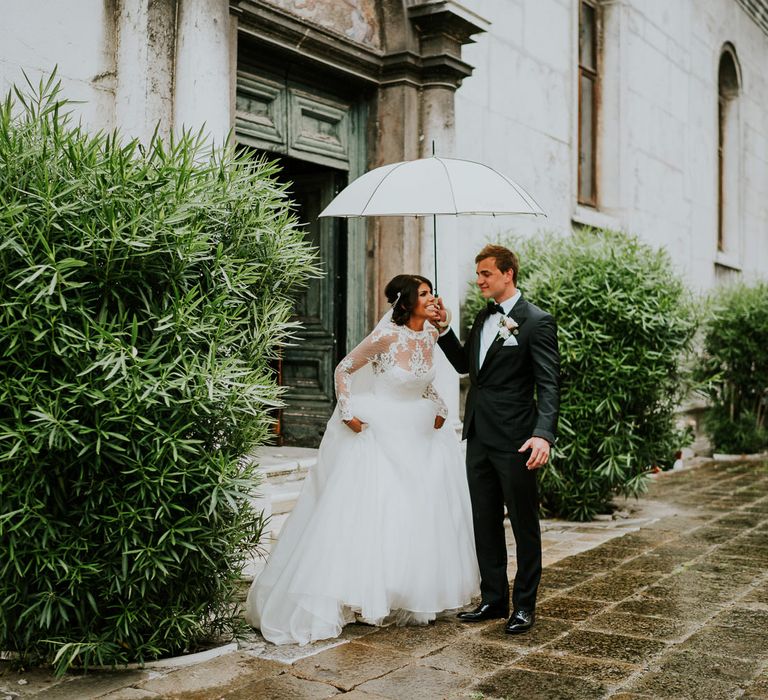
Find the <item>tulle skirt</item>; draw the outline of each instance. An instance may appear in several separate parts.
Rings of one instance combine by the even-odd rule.
[[[351,399],[354,414],[369,424],[362,433],[353,433],[334,412],[320,446],[317,464],[308,474],[298,501],[284,525],[262,573],[252,584],[246,604],[246,619],[274,644],[309,642],[338,636],[343,626],[357,616],[370,623],[426,624],[442,611],[463,607],[478,593],[479,576],[475,554],[470,501],[458,438],[448,426],[434,430],[435,404],[425,399],[405,400],[364,393]]]

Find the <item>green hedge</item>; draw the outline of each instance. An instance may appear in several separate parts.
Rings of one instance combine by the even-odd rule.
[[[272,167],[229,152],[208,153],[200,136],[187,135],[165,142],[156,137],[146,147],[105,134],[91,135],[69,123],[58,87],[49,82],[35,94],[9,96],[0,110],[0,626],[0,649],[20,653],[25,660],[52,660],[61,671],[73,664],[118,664],[184,652],[205,638],[231,630],[235,622],[232,593],[246,556],[257,544],[263,522],[253,507],[254,467],[242,457],[270,433],[268,409],[280,400],[270,362],[292,333],[290,293],[315,272],[314,251],[306,244]]]
[[[702,349],[697,359],[696,370],[697,377],[702,384],[710,405],[705,415],[704,425],[716,451],[730,453],[755,453],[768,449],[768,426],[766,420],[768,409],[768,282],[759,282],[752,284],[743,283],[717,290],[709,301],[707,315],[703,325]]]
[[[547,233],[525,240],[500,241],[520,254],[521,261],[519,285],[527,298],[553,315],[557,321],[561,361],[562,391],[558,442],[550,465],[542,471],[540,483],[543,509],[548,513],[576,520],[588,520],[598,513],[609,512],[613,495],[637,495],[644,490],[650,467],[670,465],[684,438],[674,425],[674,413],[688,387],[681,372],[681,360],[689,349],[695,326],[692,303],[667,254],[643,244],[633,236],[605,230],[584,230],[562,238]],[[464,306],[467,325],[485,302],[473,287]]]

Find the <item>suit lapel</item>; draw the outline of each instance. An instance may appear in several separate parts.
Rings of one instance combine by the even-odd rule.
[[[471,348],[472,368],[476,376],[480,370],[479,357],[483,327],[488,315],[487,307],[481,310],[476,318],[475,323],[470,334],[471,344]]]
[[[522,327],[528,315],[528,303],[521,297],[512,309],[506,316],[513,319],[518,323],[518,327]],[[482,367],[479,368],[479,372],[488,367],[490,361],[495,354],[499,352],[504,343],[504,339],[497,335],[494,341],[489,348],[486,354]],[[476,362],[479,362],[479,342]]]

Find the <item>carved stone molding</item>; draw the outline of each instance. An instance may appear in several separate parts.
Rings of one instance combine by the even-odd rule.
[[[472,36],[488,30],[490,23],[453,0],[408,0],[408,16],[419,33],[422,71],[422,83],[426,86],[440,86],[458,88],[464,78],[471,75],[473,68],[461,59],[462,45],[473,42]]]
[[[310,25],[307,21],[280,8],[258,0],[231,0],[229,9],[238,15],[239,30],[266,45],[300,57],[308,57],[329,67],[367,82],[378,82],[381,70],[381,51],[357,43],[324,27]]]
[[[472,73],[473,67],[461,60],[461,46],[472,41],[471,36],[487,30],[489,23],[452,0],[432,0],[408,3],[408,18],[419,39],[419,51],[401,50],[389,52],[360,44],[326,27],[316,26],[280,7],[261,0],[230,0],[230,11],[238,16],[239,31],[266,45],[300,58],[310,59],[369,83],[384,85],[406,84],[416,86],[442,86],[455,89]]]

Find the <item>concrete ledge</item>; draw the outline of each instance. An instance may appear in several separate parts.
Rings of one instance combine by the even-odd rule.
[[[716,461],[731,461],[735,462],[740,461],[760,461],[768,458],[768,452],[762,452],[764,453],[742,454],[732,454],[714,453],[711,458]]]

